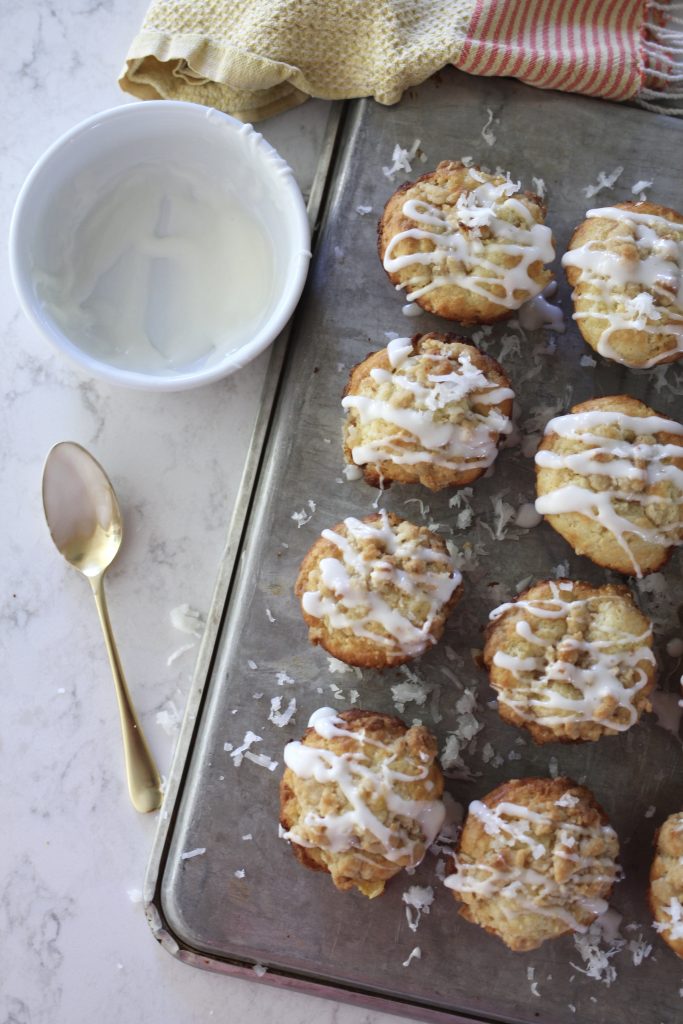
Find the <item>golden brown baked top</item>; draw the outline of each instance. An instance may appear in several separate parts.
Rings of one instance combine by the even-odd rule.
[[[589,790],[565,778],[549,779],[532,778],[508,781],[482,799],[471,803],[455,860],[455,871],[445,883],[464,904],[460,914],[498,936],[514,951],[530,950],[568,931],[582,932],[607,906],[606,898],[617,876],[618,838]]]
[[[683,958],[683,811],[670,815],[659,830],[656,841],[656,852],[650,875],[650,904],[655,919],[654,927],[677,955]]]
[[[604,735],[625,731],[635,723],[643,711],[652,710],[647,697],[655,683],[656,663],[652,648],[652,625],[636,606],[628,588],[616,585],[594,586],[585,582],[562,579],[537,582],[511,602],[501,605],[491,613],[483,656],[498,697],[500,715],[514,724],[526,727],[537,742],[595,740]]]
[[[569,415],[556,417],[548,423],[536,459],[538,500],[535,507],[574,547],[600,565],[640,577],[661,567],[673,547],[683,542],[683,425],[660,415],[635,398],[621,395],[594,399],[574,407]]]
[[[407,290],[406,298],[435,314],[467,324],[493,322],[507,317],[529,299],[539,294],[553,277],[543,265],[554,258],[552,233],[544,224],[545,208],[539,196],[520,191],[520,185],[499,174],[493,175],[459,162],[444,161],[432,172],[400,188],[387,202],[379,227],[378,244],[380,258],[393,284]]]
[[[403,868],[418,864],[439,832],[444,819],[443,778],[436,759],[436,741],[424,726],[407,727],[401,720],[371,711],[355,710],[339,712],[325,707],[314,713],[302,740],[289,743],[284,750],[286,767],[281,786],[281,822],[299,858],[309,865],[329,871],[336,886],[343,890],[355,887],[371,898],[382,892],[386,880]]]
[[[344,448],[347,461],[362,467],[366,481],[376,486],[395,480],[402,483],[420,482],[434,491],[447,486],[464,486],[483,474],[496,458],[499,439],[513,429],[510,418],[514,394],[499,363],[456,335],[428,334],[397,339],[353,368],[342,404],[347,411],[344,429]]]
[[[630,202],[588,211],[585,221],[576,229],[562,263],[573,289],[574,316],[586,341],[603,356],[632,367],[649,367],[683,357],[683,216],[673,210],[648,202]]]
[[[311,641],[322,645],[330,654],[352,665],[380,668],[400,664],[423,653],[440,636],[448,613],[459,597],[462,577],[453,564],[443,540],[433,531],[383,511],[361,520],[351,517],[323,532],[305,557],[296,583],[295,592],[300,598]]]

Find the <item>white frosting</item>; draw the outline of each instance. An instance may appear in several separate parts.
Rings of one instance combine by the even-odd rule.
[[[596,349],[603,355],[625,365],[626,360],[611,346],[610,339],[615,332],[625,330],[642,332],[660,338],[668,337],[676,343],[639,366],[652,367],[677,352],[683,352],[683,226],[660,216],[612,207],[588,210],[586,217],[614,220],[624,231],[611,235],[608,241],[592,240],[566,253],[562,259],[562,266],[578,268],[581,272],[577,283],[590,286],[597,302],[605,307],[604,311],[574,312],[574,320],[589,318],[605,320],[605,324]],[[616,243],[636,247],[638,258],[632,259],[604,247]],[[624,297],[623,290],[634,283],[640,289],[634,297]],[[675,237],[663,238],[664,232]]]
[[[374,438],[351,449],[354,464],[362,465],[389,460],[397,464],[411,465],[427,463],[457,471],[489,467],[496,457],[498,436],[511,433],[513,423],[494,406],[514,398],[514,392],[491,381],[473,363],[467,351],[450,360],[451,372],[428,374],[428,386],[418,380],[418,370],[429,360],[440,363],[449,358],[447,353],[414,353],[410,339],[400,338],[391,341],[387,348],[391,371],[375,368],[370,373],[376,385],[391,384],[391,396],[383,399],[376,396],[352,394],[341,400],[345,409],[355,409],[362,427],[380,421],[398,428],[395,433]],[[484,412],[475,412],[472,405],[490,407]],[[448,414],[458,421],[451,422]]]
[[[570,512],[579,513],[597,522],[611,533],[627,555],[637,576],[643,575],[627,539],[630,534],[648,543],[667,547],[680,544],[683,519],[659,526],[638,525],[617,509],[617,503],[643,507],[672,500],[660,495],[642,492],[661,484],[669,485],[679,492],[678,503],[683,502],[683,472],[672,460],[683,458],[683,448],[675,444],[633,443],[621,438],[606,437],[595,431],[616,425],[639,436],[655,435],[661,432],[683,436],[683,425],[656,415],[642,417],[625,415],[617,411],[592,410],[558,417],[550,420],[545,429],[545,433],[580,442],[585,448],[572,454],[539,449],[535,457],[537,467],[558,470],[566,469],[581,476],[598,475],[610,479],[610,488],[597,492],[576,483],[568,484],[536,499],[536,511],[543,515],[558,515]],[[629,489],[623,489],[617,485],[620,480],[629,482]]]
[[[524,720],[536,720],[550,728],[568,721],[595,722],[616,731],[625,731],[638,720],[635,697],[648,684],[648,676],[641,663],[656,664],[650,644],[653,632],[650,627],[641,635],[615,632],[609,639],[592,641],[565,635],[561,641],[561,649],[551,661],[548,657],[548,641],[535,634],[533,625],[521,619],[515,626],[516,634],[537,649],[537,655],[523,658],[496,651],[493,664],[512,673],[516,683],[514,689],[496,687],[499,701],[514,710]],[[591,599],[575,600],[555,582],[550,581],[551,595],[503,604],[490,613],[490,620],[495,621],[508,611],[521,610],[538,620],[549,619],[568,620],[583,608],[604,599],[597,595]],[[632,667],[637,672],[630,685],[624,685],[620,677]],[[574,690],[571,694],[560,693],[553,686],[559,683],[569,683]],[[620,708],[628,713],[624,721],[616,721],[614,717]],[[601,712],[607,700],[612,708],[607,717]]]
[[[525,330],[535,330],[546,328],[556,333],[565,333],[565,324],[561,308],[548,301],[557,292],[557,282],[551,281],[540,294],[526,301],[519,309],[518,318],[520,326]]]
[[[553,857],[572,862],[572,870],[566,882],[557,882],[553,871],[516,866],[512,855],[508,866],[502,856],[496,859],[497,868],[487,863],[468,863],[456,856],[456,871],[446,878],[444,884],[459,894],[473,894],[487,898],[495,898],[500,912],[512,921],[522,911],[559,920],[574,931],[583,932],[588,928],[577,919],[577,913],[602,914],[609,905],[603,898],[584,895],[580,888],[597,885],[609,887],[616,879],[616,866],[610,857],[581,856],[573,850],[598,838],[615,839],[614,830],[608,825],[590,828],[566,821],[559,822],[519,804],[503,802],[492,808],[479,801],[473,801],[469,808],[469,814],[481,821],[486,833],[495,839],[494,845],[504,852],[505,848],[529,850],[533,861],[538,861],[548,853]],[[529,829],[534,824],[548,827],[556,833],[552,849],[547,852],[545,845]]]
[[[445,817],[445,809],[442,800],[416,800],[400,795],[396,788],[426,779],[430,774],[431,763],[415,764],[412,772],[401,772],[391,767],[397,758],[394,747],[368,737],[363,730],[354,732],[332,708],[321,708],[312,715],[309,725],[323,738],[345,737],[347,749],[341,754],[295,741],[285,746],[284,757],[286,766],[301,779],[314,779],[322,785],[336,785],[343,795],[347,806],[340,814],[320,814],[312,810],[306,813],[303,823],[307,828],[322,829],[324,837],[313,844],[298,834],[295,828],[284,834],[286,839],[305,847],[317,846],[336,853],[357,849],[364,834],[369,834],[381,843],[383,857],[390,861],[417,864],[439,833]],[[378,800],[384,803],[392,819],[389,825],[383,823],[371,808]],[[379,749],[387,755],[373,765],[363,748],[369,745]],[[348,740],[356,742],[357,749],[348,751]]]
[[[416,279],[409,279],[404,286],[407,290],[406,299],[411,302],[442,286],[455,285],[511,310],[519,308],[525,300],[540,293],[543,286],[530,277],[531,265],[553,261],[554,253],[550,228],[535,221],[530,211],[516,196],[521,187],[510,180],[495,185],[470,168],[469,175],[482,183],[459,196],[454,208],[448,211],[421,199],[407,199],[401,212],[416,225],[396,234],[388,243],[383,262],[386,272],[395,273],[409,267],[429,267],[432,277],[428,283],[420,285]],[[406,239],[429,242],[434,247],[429,251],[394,256],[396,248]],[[511,256],[517,258],[513,267],[505,267],[494,261],[501,256],[505,263]],[[504,217],[512,214],[523,222],[518,227]]]
[[[422,546],[416,538],[398,537],[402,526],[392,527],[386,512],[381,510],[379,522],[367,523],[351,517],[344,520],[347,536],[325,529],[321,535],[338,549],[340,557],[320,559],[321,582],[336,596],[332,597],[317,591],[306,591],[302,598],[303,611],[314,617],[326,619],[333,630],[350,630],[355,636],[365,638],[394,652],[414,657],[422,653],[435,640],[430,631],[436,618],[461,582],[462,577],[447,554]],[[378,589],[387,585],[406,595],[408,600],[419,599],[421,611],[419,624],[388,603]],[[369,560],[358,545],[365,540],[372,540],[383,555]],[[407,563],[416,563],[418,567],[406,568]]]
[[[227,184],[218,186],[216,176],[175,169],[164,163],[146,163],[112,179],[87,210],[74,212],[64,246],[38,274],[37,290],[42,303],[63,330],[81,349],[117,366],[136,371],[159,372],[201,365],[226,348],[226,324],[234,350],[249,340],[263,323],[272,304],[274,277],[273,245],[255,208]]]

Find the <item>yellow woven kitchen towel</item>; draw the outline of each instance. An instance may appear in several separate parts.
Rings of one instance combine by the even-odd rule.
[[[121,88],[139,97],[189,100],[213,106],[246,121],[257,121],[303,102],[310,96],[336,100],[368,95],[387,105],[398,101],[404,91],[455,60],[464,43],[476,0],[153,0],[140,31],[130,47],[120,81]]]

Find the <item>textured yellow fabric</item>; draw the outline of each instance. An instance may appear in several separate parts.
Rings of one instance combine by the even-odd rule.
[[[463,45],[476,0],[153,0],[139,34],[133,39],[119,83],[124,90],[139,97],[189,100],[217,107],[245,121],[256,121],[303,102],[309,96],[332,99],[372,96],[383,104],[396,103],[407,88],[419,83],[444,66],[455,61]]]

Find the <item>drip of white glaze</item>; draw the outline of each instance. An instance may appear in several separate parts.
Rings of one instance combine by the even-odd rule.
[[[415,772],[398,772],[392,766],[397,757],[393,747],[368,737],[364,731],[354,732],[331,708],[321,708],[312,715],[309,724],[322,738],[344,737],[346,750],[341,754],[295,741],[285,746],[284,759],[287,767],[301,779],[313,779],[323,785],[337,785],[349,806],[339,814],[320,814],[309,810],[302,823],[307,827],[322,831],[322,837],[312,844],[293,829],[284,834],[286,839],[305,847],[317,846],[335,853],[356,849],[363,834],[368,832],[382,845],[382,857],[393,862],[407,861],[415,866],[439,833],[445,816],[445,809],[442,800],[417,800],[402,796],[397,791],[397,786],[420,782],[428,777],[431,764],[415,765]],[[384,824],[372,809],[372,803],[383,802],[393,819],[390,826]],[[363,749],[368,745],[383,751],[386,756],[374,763]],[[356,744],[356,750],[348,750],[349,740]]]
[[[578,320],[587,318],[605,320],[606,324],[596,347],[599,353],[624,365],[626,360],[611,346],[610,339],[615,332],[624,330],[642,332],[652,336],[673,338],[676,343],[641,365],[645,368],[654,366],[683,349],[683,226],[659,216],[611,207],[588,210],[586,217],[613,220],[623,227],[623,233],[610,236],[607,244],[620,243],[636,247],[637,255],[635,259],[604,249],[605,241],[592,240],[566,253],[562,259],[563,267],[576,267],[581,272],[577,283],[590,286],[599,304],[606,307],[605,311],[575,312],[573,318]],[[635,296],[628,297],[623,294],[625,287],[634,284],[640,289]],[[661,237],[665,232],[675,238]]]
[[[581,923],[576,914],[582,912],[597,916],[607,910],[608,902],[600,897],[583,895],[583,886],[603,885],[608,888],[616,879],[616,869],[613,859],[606,857],[579,856],[571,851],[599,838],[612,839],[616,835],[610,825],[589,828],[569,822],[559,822],[521,805],[503,801],[492,809],[481,801],[473,801],[468,812],[480,821],[502,854],[506,847],[512,850],[521,848],[530,852],[534,862],[548,855],[573,862],[574,867],[565,882],[558,882],[552,872],[540,871],[532,867],[519,867],[512,863],[508,866],[501,855],[496,860],[496,867],[486,863],[468,863],[456,856],[456,871],[445,879],[445,885],[459,894],[471,894],[497,899],[500,911],[510,920],[518,916],[520,911],[559,920],[574,931],[584,932],[588,926]],[[529,829],[534,824],[556,831],[556,838],[550,851]]]
[[[455,285],[508,309],[518,309],[526,299],[536,296],[544,287],[530,276],[531,265],[550,262],[554,257],[551,230],[546,226],[536,222],[528,208],[514,196],[520,191],[520,186],[508,180],[498,184],[488,181],[472,169],[468,174],[482,184],[460,194],[454,208],[448,212],[421,199],[407,199],[401,212],[416,225],[398,233],[389,241],[383,263],[386,272],[395,273],[408,267],[426,266],[432,269],[432,280],[422,285],[410,280],[405,285],[409,303],[440,287]],[[429,242],[434,247],[429,251],[393,256],[396,247],[406,239]],[[504,264],[513,256],[516,262],[511,268],[495,262],[498,256]],[[522,220],[522,226],[517,226],[506,218],[508,214]]]
[[[631,442],[622,437],[614,438],[595,433],[596,429],[613,427],[643,437],[665,433],[683,437],[683,425],[656,415],[642,417],[625,415],[617,411],[592,410],[553,418],[546,426],[545,433],[585,444],[584,450],[572,454],[540,449],[535,456],[536,466],[557,470],[565,469],[584,477],[596,475],[610,479],[611,488],[598,492],[577,484],[568,484],[536,499],[535,508],[542,515],[558,515],[570,512],[579,513],[600,524],[613,535],[631,562],[636,576],[642,577],[641,569],[626,538],[629,534],[649,543],[667,547],[680,544],[683,518],[669,524],[651,527],[637,524],[616,510],[615,503],[645,507],[667,501],[662,495],[641,492],[665,484],[679,492],[678,502],[683,501],[683,470],[672,461],[683,458],[683,447],[673,444]],[[620,480],[641,489],[618,487]]]
[[[396,434],[377,437],[351,449],[354,464],[363,465],[389,460],[397,464],[410,465],[428,463],[455,471],[490,467],[496,456],[498,438],[512,431],[512,422],[496,406],[515,397],[513,391],[489,380],[464,351],[450,361],[451,371],[444,374],[428,374],[428,386],[417,379],[420,368],[428,359],[438,364],[449,358],[446,353],[413,353],[411,340],[401,338],[392,340],[387,348],[391,371],[375,368],[370,373],[376,385],[391,384],[391,395],[384,399],[375,396],[352,394],[341,400],[345,409],[356,409],[362,427],[380,421],[398,428]],[[483,412],[473,410],[474,405],[492,407]],[[449,411],[460,420],[453,423],[448,417]]]
[[[369,523],[350,517],[343,521],[347,536],[325,529],[321,535],[339,549],[339,557],[320,559],[321,582],[335,597],[317,591],[306,591],[302,598],[303,611],[314,617],[327,619],[331,628],[350,632],[394,651],[414,657],[422,653],[434,639],[430,631],[435,619],[463,579],[447,554],[422,546],[417,538],[400,538],[400,525],[393,529],[386,512],[381,510],[379,523]],[[413,598],[419,600],[421,609],[419,626],[396,607],[392,607],[379,591],[387,585],[406,595],[409,603]],[[370,559],[361,551],[360,542],[369,541],[382,552],[381,556]],[[407,563],[418,564],[417,568],[405,568]]]
[[[565,325],[562,310],[547,300],[554,296],[557,290],[557,282],[551,281],[540,294],[524,303],[520,308],[518,314],[518,320],[521,327],[525,330],[535,330],[546,328],[556,333],[565,333]]]
[[[548,641],[539,637],[524,619],[514,625],[517,635],[538,649],[538,655],[523,658],[496,651],[493,664],[512,673],[516,682],[515,689],[498,688],[498,700],[512,709],[524,720],[537,720],[549,727],[563,724],[569,720],[602,724],[616,732],[628,730],[638,718],[635,697],[648,684],[648,675],[641,663],[656,664],[651,647],[652,629],[648,628],[642,635],[616,633],[607,640],[588,641],[565,635],[561,641],[562,653],[557,652],[552,661],[547,658]],[[588,599],[575,600],[554,581],[549,581],[551,595],[503,604],[491,612],[490,619],[495,621],[508,611],[520,610],[537,619],[569,619],[577,611],[601,600],[599,596]],[[619,677],[630,668],[636,668],[636,677],[629,687]],[[570,684],[573,692],[564,695],[554,688],[557,683]],[[621,708],[628,714],[622,723],[614,717]],[[567,655],[584,661],[583,667],[567,659]],[[611,709],[606,717],[602,712],[606,700]],[[532,712],[537,708],[543,715]]]

